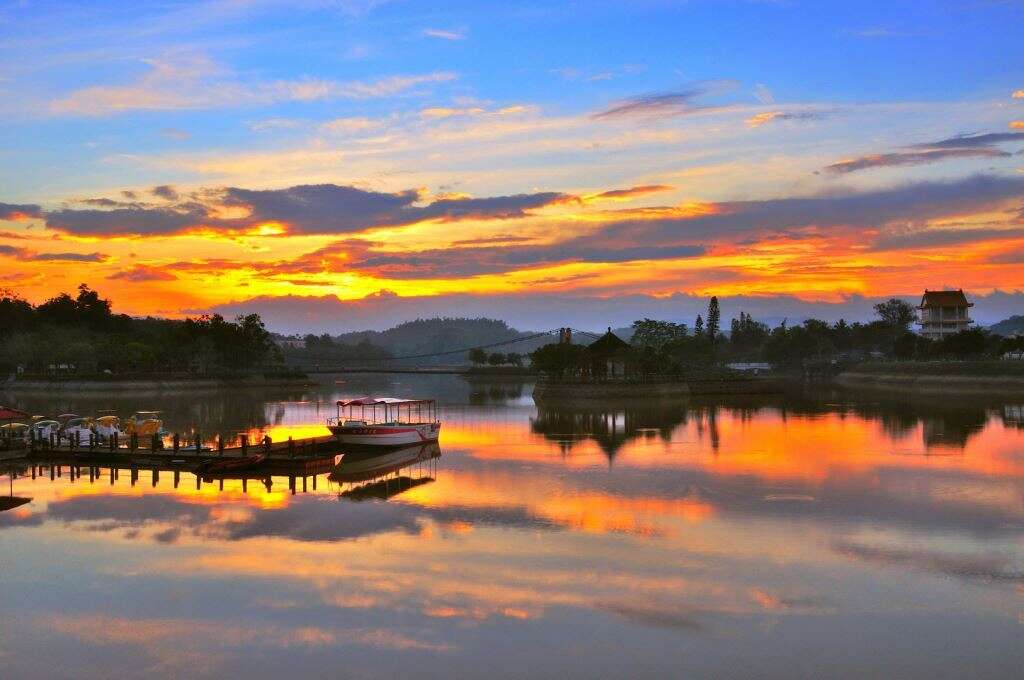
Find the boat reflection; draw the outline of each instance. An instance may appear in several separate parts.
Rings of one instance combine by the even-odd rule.
[[[441,455],[439,444],[435,441],[382,452],[372,451],[351,451],[343,454],[341,460],[328,475],[328,480],[340,486],[339,497],[357,501],[371,499],[386,500],[407,490],[435,481],[436,469],[431,463]],[[400,473],[408,468],[407,474]]]

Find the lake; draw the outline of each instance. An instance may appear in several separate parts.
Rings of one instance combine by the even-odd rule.
[[[854,395],[824,391],[772,396],[537,408],[528,383],[471,384],[459,376],[322,376],[316,388],[234,393],[119,397],[2,395],[0,401],[37,413],[162,410],[167,429],[284,438],[320,435],[337,399],[367,395],[437,397],[444,423],[439,447],[381,463],[386,479],[322,474],[289,488],[289,479],[196,485],[192,474],[130,475],[82,477],[21,474],[3,479],[0,494],[33,499],[0,515],[0,675],[11,678],[200,677],[689,677],[1019,677],[1024,661],[1024,403]]]

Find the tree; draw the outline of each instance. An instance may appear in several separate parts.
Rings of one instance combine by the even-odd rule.
[[[589,365],[590,357],[586,347],[574,344],[552,343],[536,349],[530,354],[532,365],[537,369],[543,372],[560,376],[585,371]]]
[[[712,296],[709,302],[706,325],[707,327],[707,334],[713,344],[720,332],[720,310],[717,296]]]
[[[487,355],[487,363],[492,366],[498,366],[502,365],[506,363],[506,356],[502,353],[495,352]]]
[[[645,318],[641,320],[634,321],[632,325],[633,333],[631,344],[640,348],[650,347],[656,350],[661,350],[671,343],[687,336],[687,329],[685,324],[679,324]]]
[[[474,348],[469,351],[468,356],[471,362],[476,365],[482,365],[488,362],[488,356],[486,351],[480,348]]]
[[[513,352],[506,355],[506,361],[510,364],[516,367],[521,367],[523,364],[523,354]]]
[[[905,301],[895,298],[891,298],[888,300],[874,305],[874,310],[882,322],[889,326],[897,333],[907,331],[911,323],[916,320],[916,313],[913,307]]]
[[[699,313],[696,318],[694,329],[694,334],[697,338],[704,334],[704,321],[701,315]]]

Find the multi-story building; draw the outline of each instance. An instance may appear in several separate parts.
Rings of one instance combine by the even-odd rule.
[[[920,326],[920,335],[933,340],[941,340],[944,336],[956,333],[969,328],[972,321],[969,317],[969,308],[974,305],[968,301],[962,289],[957,290],[925,291],[919,306],[919,317],[917,322]]]

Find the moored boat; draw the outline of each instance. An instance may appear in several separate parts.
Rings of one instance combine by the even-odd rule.
[[[366,397],[357,399],[337,401],[337,418],[328,419],[327,427],[342,445],[377,447],[394,447],[434,441],[438,440],[441,424],[436,415],[436,404],[434,400],[406,399],[387,397]]]

